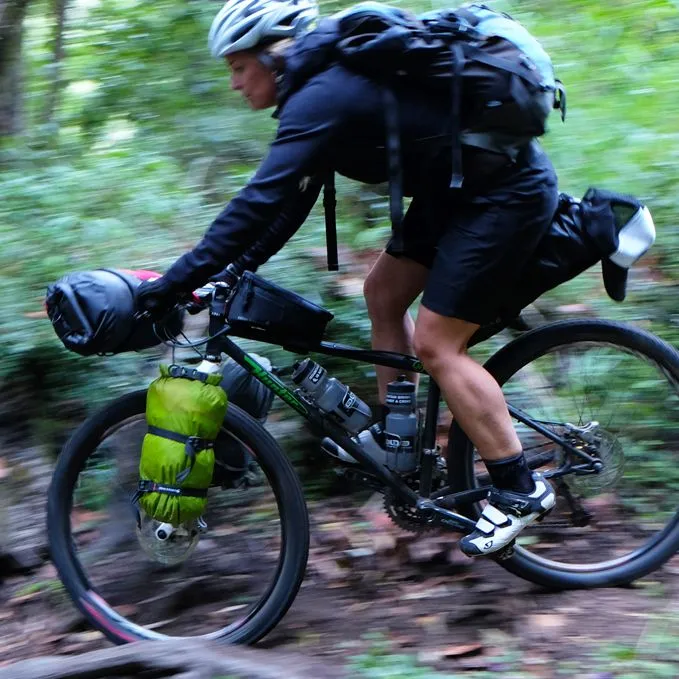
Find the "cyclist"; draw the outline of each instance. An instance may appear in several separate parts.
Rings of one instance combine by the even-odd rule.
[[[463,148],[464,181],[460,189],[451,189],[450,103],[433,100],[405,86],[395,89],[399,116],[404,194],[413,197],[403,222],[404,248],[399,252],[390,240],[365,280],[364,292],[372,329],[372,348],[416,354],[439,385],[449,407],[482,456],[493,483],[488,502],[473,532],[461,540],[461,549],[470,556],[495,552],[510,543],[525,526],[544,515],[555,503],[555,493],[545,478],[529,470],[499,386],[488,372],[467,354],[467,343],[478,327],[495,319],[502,298],[549,225],[557,205],[557,182],[553,167],[535,139],[516,149],[513,157],[465,144]],[[176,261],[161,279],[143,284],[138,293],[138,306],[158,315],[174,304],[178,294],[197,288],[233,261],[242,269],[254,270],[283,246],[305,220],[330,169],[367,184],[388,180],[383,92],[372,82],[334,62],[318,70],[317,56],[323,52],[323,30],[314,31],[317,48],[294,53],[294,39],[307,32],[319,13],[314,0],[229,0],[215,18],[208,37],[212,55],[229,63],[233,89],[240,92],[254,111],[275,107],[279,125],[275,139],[254,177],[217,217],[196,247]],[[378,367],[379,400],[384,403],[387,383],[397,377],[396,370]],[[408,307],[424,292],[416,322],[409,316]],[[380,445],[378,433],[371,445]]]

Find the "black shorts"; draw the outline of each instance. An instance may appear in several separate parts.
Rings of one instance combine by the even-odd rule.
[[[422,304],[435,313],[483,325],[496,319],[503,303],[526,262],[550,224],[557,206],[558,194],[556,175],[550,162],[538,145],[534,143],[522,156],[518,162],[493,173],[481,188],[453,190],[414,197],[403,220],[404,251],[400,254],[394,252],[392,240],[387,244],[386,253],[396,257],[407,257],[431,269],[424,290]]]

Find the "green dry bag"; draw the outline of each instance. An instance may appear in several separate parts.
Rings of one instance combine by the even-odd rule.
[[[153,519],[175,525],[197,519],[204,511],[207,501],[207,490],[212,480],[214,465],[214,443],[226,414],[227,395],[220,386],[221,373],[208,374],[178,365],[160,365],[161,376],[150,384],[147,395],[146,416],[148,431],[143,440],[139,470],[140,478],[137,497],[141,508]]]

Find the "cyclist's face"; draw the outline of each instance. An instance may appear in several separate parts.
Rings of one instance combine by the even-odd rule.
[[[275,105],[276,101],[276,87],[274,74],[259,61],[253,52],[241,51],[226,56],[232,73],[232,90],[240,91],[253,110],[265,109]]]

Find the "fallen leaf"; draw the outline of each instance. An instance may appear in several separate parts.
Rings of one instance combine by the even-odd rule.
[[[561,627],[565,625],[566,621],[565,617],[557,614],[535,614],[528,616],[528,625],[544,629],[553,629]]]
[[[396,548],[396,539],[393,535],[386,533],[378,533],[372,537],[373,550],[378,554],[383,554],[393,552]]]
[[[88,631],[84,632],[74,633],[68,636],[67,641],[75,643],[75,644],[86,643],[99,640],[104,638],[104,636],[101,632],[97,631]]]
[[[439,650],[424,650],[418,652],[417,657],[419,663],[426,664],[433,664],[438,662],[444,658],[443,651]]]
[[[20,605],[29,601],[36,599],[41,595],[41,591],[38,591],[15,597],[9,600],[9,605],[12,606]]]
[[[426,615],[424,616],[418,616],[414,619],[418,625],[427,627],[437,623],[441,620],[439,615]]]
[[[456,657],[466,657],[482,653],[484,648],[481,643],[473,643],[464,645],[450,646],[443,650],[443,656],[447,658]]]

